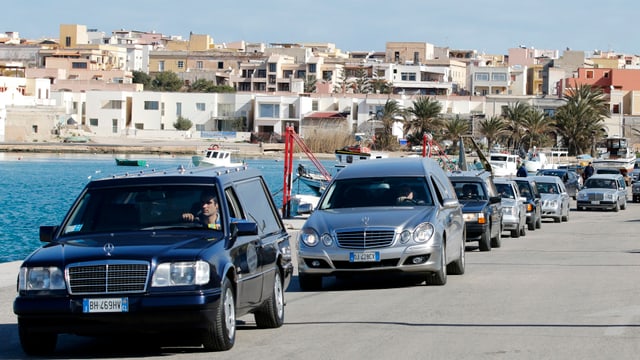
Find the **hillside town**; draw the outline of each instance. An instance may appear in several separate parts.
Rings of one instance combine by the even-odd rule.
[[[521,45],[506,50],[504,54],[484,54],[472,49],[456,49],[424,42],[388,41],[380,51],[341,50],[331,43],[253,43],[246,41],[219,44],[208,34],[190,34],[188,39],[164,34],[121,29],[109,33],[77,24],[61,24],[58,39],[22,39],[18,32],[0,32],[0,142],[84,142],[93,138],[190,140],[195,139],[238,141],[275,141],[291,125],[303,138],[321,130],[373,138],[383,129],[385,107],[392,100],[397,109],[410,109],[427,97],[438,104],[441,119],[458,119],[466,123],[465,132],[486,144],[487,140],[481,125],[489,119],[504,117],[506,111],[521,103],[547,117],[553,117],[571,91],[586,85],[601,90],[607,110],[598,126],[598,138],[627,137],[633,144],[640,143],[635,131],[640,119],[640,56],[599,50],[543,49]],[[404,145],[411,134],[400,116],[390,127],[397,144]],[[548,146],[566,146],[557,134]],[[172,90],[165,85],[176,77],[180,83]]]

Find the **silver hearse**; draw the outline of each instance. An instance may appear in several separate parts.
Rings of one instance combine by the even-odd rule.
[[[427,285],[445,285],[448,274],[463,274],[465,270],[465,227],[461,208],[451,184],[445,173],[434,160],[426,158],[390,158],[351,164],[339,172],[322,195],[317,208],[306,221],[300,232],[298,251],[299,284],[302,290],[321,290],[323,277],[351,273],[398,272],[423,274]]]

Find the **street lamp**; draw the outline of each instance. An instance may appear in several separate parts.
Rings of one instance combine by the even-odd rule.
[[[597,131],[593,130],[591,132],[591,156],[594,157],[596,156],[595,151],[595,138],[596,132]]]

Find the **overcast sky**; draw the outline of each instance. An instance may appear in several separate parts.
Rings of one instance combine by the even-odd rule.
[[[506,54],[508,49],[522,45],[539,49],[610,50],[622,53],[640,54],[638,27],[640,20],[640,2],[628,0],[593,1],[538,0],[534,1],[488,0],[431,1],[427,0],[384,1],[380,0],[239,0],[231,1],[185,0],[173,2],[142,0],[114,0],[103,2],[80,0],[47,1],[43,0],[28,0],[6,3],[0,13],[0,32],[17,31],[23,39],[58,38],[60,24],[79,24],[108,33],[120,29],[143,31],[154,31],[167,35],[180,35],[187,39],[190,32],[210,35],[216,44],[241,40],[268,43],[331,42],[344,51],[384,51],[386,42],[395,41],[418,41],[455,49],[473,49],[489,54]]]

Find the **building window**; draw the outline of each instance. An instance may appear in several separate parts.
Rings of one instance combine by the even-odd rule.
[[[176,114],[177,116],[181,116],[182,114],[182,104],[181,102],[177,102],[176,105]]]
[[[222,61],[218,61],[217,66],[218,69],[224,69],[224,62]]]
[[[206,131],[206,129],[204,125],[205,124],[196,124],[195,126],[195,130],[200,132],[202,131]]]
[[[32,129],[33,133],[38,133],[38,126],[36,125],[32,125]]]
[[[196,61],[196,68],[199,69],[203,69],[203,61]]]
[[[297,78],[304,79],[306,78],[306,71],[302,70],[298,70],[297,73]]]
[[[609,72],[604,72],[604,78],[609,78]]]
[[[317,64],[309,64],[309,69],[308,69],[310,73],[315,73],[317,68]]]
[[[219,103],[218,106],[218,114],[219,116],[228,117],[232,117],[234,114],[234,108],[233,104],[229,104]]]
[[[402,72],[401,75],[401,80],[406,81],[416,81],[416,73],[411,72],[411,73]]]
[[[71,42],[71,38],[72,37],[68,36],[66,37],[65,38],[65,45],[66,47],[70,47],[72,45]]]
[[[506,82],[506,74],[504,73],[492,73],[491,75],[492,81]]]
[[[159,102],[157,101],[144,101],[144,110],[159,110]]]
[[[196,110],[199,111],[205,111],[206,109],[205,103],[196,103]]]
[[[144,128],[144,123],[135,123],[134,126],[135,129],[138,130],[143,130]]]
[[[590,70],[586,71],[586,78],[588,79],[590,79],[594,78],[594,72]]]
[[[416,65],[420,63],[420,59],[419,54],[420,56],[419,52],[414,52],[414,57],[413,61]]]
[[[165,104],[163,101],[160,105],[161,111],[161,116],[164,116],[165,114]]]
[[[72,68],[75,69],[87,69],[87,63],[85,62],[72,62]]]
[[[116,119],[112,119],[112,133],[117,134],[118,132],[118,120]]]
[[[268,64],[269,72],[276,72],[277,70],[277,63],[270,63]]]
[[[165,69],[165,62],[166,61],[162,60],[158,62],[158,71],[163,72]]]
[[[122,109],[122,105],[123,101],[121,100],[110,100],[106,105],[104,108],[107,109]]]
[[[262,118],[279,118],[280,116],[280,105],[278,104],[260,104],[259,107],[259,116]]]
[[[98,125],[98,119],[96,118],[90,118],[89,121],[89,125],[92,126],[97,127]]]
[[[323,71],[322,74],[322,79],[327,81],[331,81],[333,76],[333,72],[331,71]]]
[[[184,61],[180,60],[177,62],[177,66],[179,69],[183,69],[184,67]]]
[[[478,81],[489,81],[489,73],[481,72],[475,74],[475,80]]]
[[[394,51],[394,60],[395,62],[399,62],[400,60],[400,52],[396,51],[395,53]]]

